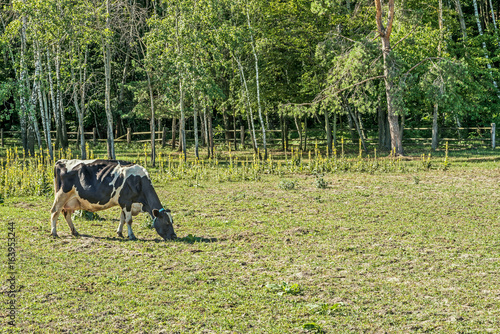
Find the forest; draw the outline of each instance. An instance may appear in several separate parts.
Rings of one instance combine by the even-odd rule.
[[[95,128],[99,137],[107,140],[107,156],[114,159],[114,139],[125,134],[128,129],[151,132],[151,143],[161,129],[169,127],[174,145],[177,140],[186,157],[187,136],[196,147],[213,145],[213,136],[234,135],[244,128],[254,150],[267,157],[269,133],[277,129],[286,137],[288,128],[301,135],[307,129],[318,129],[325,135],[325,151],[330,155],[342,129],[365,146],[367,132],[375,133],[379,150],[393,150],[396,155],[404,155],[404,127],[432,127],[432,150],[438,147],[441,129],[457,129],[486,126],[498,121],[500,48],[496,19],[500,13],[500,1],[484,0],[374,0],[271,0],[184,0],[3,0],[0,9],[0,64],[0,128],[18,133],[20,143],[26,153],[42,147],[53,157],[53,150],[68,147],[68,131],[83,133]],[[85,136],[79,135],[78,144],[81,157],[86,159]],[[151,158],[154,166],[155,145],[151,145]]]

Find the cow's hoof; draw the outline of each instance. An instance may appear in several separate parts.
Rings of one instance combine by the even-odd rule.
[[[56,234],[58,233],[51,233],[51,237],[54,238],[58,238],[60,237]]]
[[[124,238],[123,234],[121,233],[123,232],[117,232],[117,235],[122,238]]]
[[[129,240],[134,241],[138,240],[137,239],[134,235],[130,236],[129,235]]]
[[[72,235],[76,237],[80,236],[80,235],[76,230],[72,232]]]

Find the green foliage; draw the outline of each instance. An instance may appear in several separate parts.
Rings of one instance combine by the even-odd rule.
[[[180,238],[175,239],[176,242],[181,242],[190,244],[202,242],[212,242],[212,240],[210,239],[205,238],[196,236],[192,234],[188,234],[187,236]]]
[[[296,183],[295,181],[291,180],[281,180],[278,185],[279,188],[283,190],[291,190],[295,189]]]
[[[203,111],[215,117],[213,121],[216,132],[224,134],[228,114],[244,124],[251,106],[255,112],[257,96],[257,65],[261,100],[271,130],[275,129],[282,116],[296,117],[320,124],[318,114],[335,113],[342,116],[349,114],[362,121],[364,128],[369,130],[378,128],[375,112],[387,108],[380,38],[372,33],[376,27],[372,3],[291,0],[283,1],[160,1],[149,7],[143,2],[111,2],[108,15],[105,5],[97,6],[85,1],[25,0],[6,4],[3,9],[0,47],[3,55],[0,59],[0,102],[3,106],[0,122],[10,128],[17,127],[23,114],[20,97],[30,100],[33,81],[40,80],[39,87],[48,99],[57,94],[51,93],[49,73],[64,102],[73,100],[73,87],[86,93],[84,127],[98,126],[101,138],[105,132],[103,60],[102,47],[109,44],[112,52],[111,98],[117,130],[122,131],[128,127],[148,128],[152,107],[157,118],[168,119],[179,116],[182,108],[190,131],[195,112]],[[438,28],[436,3],[409,1],[396,5],[396,15],[391,37],[392,49],[386,60],[390,65],[394,106],[397,114],[406,116],[405,125],[415,127],[431,125],[433,105],[439,106],[439,127],[489,125],[492,121],[500,123],[498,91],[492,80],[499,82],[496,32],[489,24],[488,11],[482,14],[485,33],[480,37],[475,31],[472,6],[468,3],[463,4],[468,32],[464,39],[457,17],[456,7],[452,2],[443,4],[444,30]],[[78,127],[73,105],[69,103],[64,110],[69,130]],[[35,99],[26,106],[40,123],[40,106]],[[35,62],[37,51],[41,52],[42,76],[36,77]],[[80,81],[85,70],[88,75],[84,88]],[[56,80],[56,61],[60,68],[60,78]],[[243,74],[248,85],[248,93],[243,86]],[[109,17],[112,27],[107,28],[105,22]],[[21,73],[27,81],[20,81]],[[20,43],[25,32],[25,43]],[[255,114],[249,120],[255,122]]]
[[[321,326],[313,322],[308,322],[303,325],[303,328],[309,332],[316,333],[326,333],[322,330]]]
[[[82,220],[91,221],[97,221],[102,220],[100,216],[96,213],[95,212],[91,212],[84,210],[76,210],[73,215],[74,218],[77,218]]]
[[[297,284],[289,284],[286,282],[282,282],[281,284],[269,283],[265,285],[266,289],[269,291],[275,292],[279,295],[301,295],[303,292],[302,288]]]
[[[328,186],[328,182],[325,181],[323,177],[324,176],[317,175],[314,183],[315,183],[316,188],[321,189],[326,189]]]
[[[328,315],[332,315],[337,313],[344,307],[344,303],[336,303],[332,305],[326,304],[327,303],[324,303],[320,304],[307,304],[306,306],[311,312],[315,314]]]

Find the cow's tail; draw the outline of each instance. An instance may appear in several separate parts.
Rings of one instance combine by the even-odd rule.
[[[61,169],[59,166],[59,161],[55,163],[54,170],[54,194],[56,194],[59,190],[61,187]]]

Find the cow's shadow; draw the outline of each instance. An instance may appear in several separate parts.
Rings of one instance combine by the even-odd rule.
[[[138,238],[134,240],[127,239],[127,237],[123,238],[116,236],[111,237],[109,236],[97,236],[86,234],[79,234],[78,238],[89,238],[98,240],[118,242],[132,242],[147,243],[151,242],[160,243],[173,243],[178,242],[190,244],[197,243],[211,243],[221,241],[217,238],[210,238],[200,237],[194,236],[190,234],[186,236],[181,238],[177,238],[173,240],[164,240],[160,238],[148,239],[144,239]]]

